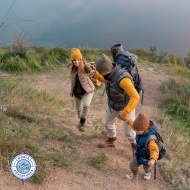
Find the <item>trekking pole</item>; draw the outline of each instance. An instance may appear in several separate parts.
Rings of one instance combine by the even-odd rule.
[[[103,97],[106,90],[106,88],[104,88],[104,90],[102,94]]]
[[[155,161],[154,168],[154,181],[156,178],[156,163]]]
[[[144,94],[144,90],[142,88],[142,90],[141,94],[142,92],[141,97],[141,105],[143,105]]]

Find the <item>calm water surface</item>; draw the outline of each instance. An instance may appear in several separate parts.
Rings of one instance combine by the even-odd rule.
[[[31,44],[48,47],[57,46],[66,46],[67,48],[76,47],[87,45],[93,48],[108,49],[113,45],[121,42],[126,50],[135,48],[149,50],[150,46],[156,45],[158,52],[162,50],[166,51],[171,54],[175,53],[180,56],[186,56],[190,49],[190,0],[161,0],[157,1],[149,0],[95,0],[97,1],[86,0],[15,0],[11,13],[3,28],[0,31],[0,39],[1,45],[10,45],[14,38],[22,34]],[[0,20],[1,22],[12,4],[13,0],[0,0]]]

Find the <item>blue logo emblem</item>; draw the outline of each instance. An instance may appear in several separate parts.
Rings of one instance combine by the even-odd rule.
[[[33,176],[38,166],[35,161],[33,157],[23,152],[22,153],[14,157],[13,158],[11,164],[9,166],[10,170],[11,169],[13,176],[18,178],[24,181],[29,178]]]

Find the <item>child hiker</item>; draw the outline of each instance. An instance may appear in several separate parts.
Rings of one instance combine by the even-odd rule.
[[[145,114],[141,113],[140,113],[133,123],[133,120],[129,118],[126,119],[127,124],[131,127],[136,131],[136,144],[135,151],[136,151],[132,160],[130,163],[130,168],[132,172],[132,174],[127,174],[125,177],[128,179],[138,179],[138,167],[143,164],[143,168],[145,172],[143,178],[146,180],[150,179],[152,167],[153,167],[159,156],[159,150],[158,146],[155,141],[156,140],[151,140],[148,144],[148,150],[150,154],[148,154],[145,146],[146,142],[146,141],[151,134],[155,134],[158,130],[157,126],[151,121],[149,120]]]
[[[79,131],[84,132],[84,126],[87,116],[92,98],[93,98],[95,87],[93,83],[89,77],[88,73],[89,73],[91,68],[84,63],[86,62],[82,59],[82,55],[79,49],[75,48],[72,48],[71,51],[71,59],[72,61],[70,65],[70,69],[71,87],[70,96],[73,97],[74,95],[75,99],[76,108],[78,116],[78,117],[80,120],[78,127]]]

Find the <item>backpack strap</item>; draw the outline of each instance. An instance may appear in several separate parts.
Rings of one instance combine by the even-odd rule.
[[[117,81],[118,77],[123,73],[127,71],[123,69],[118,69],[120,70],[117,70],[113,80],[113,83],[114,87],[118,92],[123,93],[124,93],[124,90],[120,87],[118,82]],[[102,97],[103,96],[106,90],[104,87],[104,92],[102,93]]]
[[[155,134],[151,134],[151,136],[150,134],[146,141],[145,146],[145,147],[148,153],[148,144],[150,141],[151,140],[155,140],[156,142],[157,138]]]
[[[124,69],[121,69],[117,70],[117,71],[114,78],[113,83],[114,87],[118,92],[123,93],[124,93],[124,90],[120,87],[118,82],[117,81],[118,77],[123,73],[125,72],[129,72],[128,71]],[[141,89],[141,94],[142,92],[141,97],[141,104],[143,104],[144,94],[144,89]]]
[[[143,104],[144,94],[144,89],[142,88],[141,92],[142,90],[141,99],[141,106]]]
[[[148,144],[150,141],[151,140],[155,140],[156,142],[157,138],[155,134],[151,134],[151,136],[150,134],[146,141],[145,146],[147,153],[148,151]],[[154,168],[154,181],[156,178],[156,163],[155,161]]]

